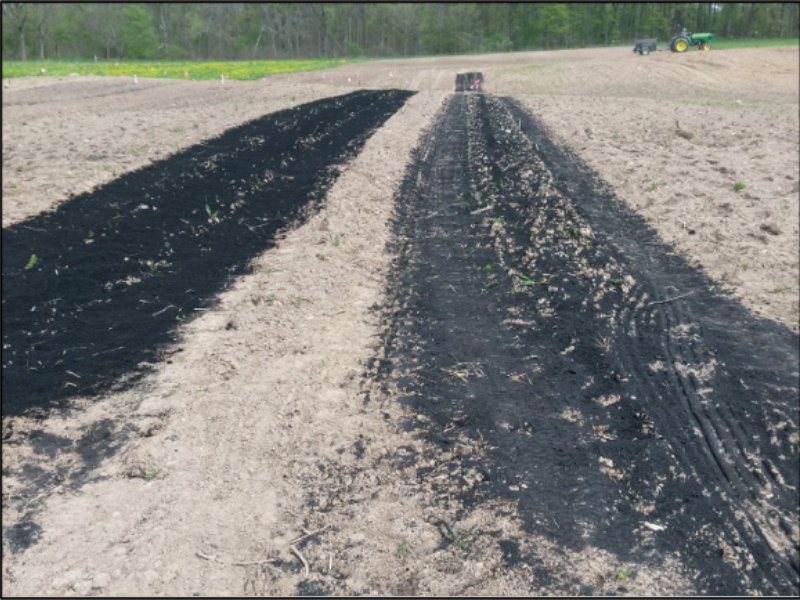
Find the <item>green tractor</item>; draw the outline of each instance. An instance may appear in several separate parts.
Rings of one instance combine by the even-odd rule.
[[[672,40],[670,47],[673,52],[684,53],[692,46],[697,46],[699,50],[708,51],[710,50],[715,37],[713,33],[701,33],[689,34],[685,28],[680,35],[676,35]]]

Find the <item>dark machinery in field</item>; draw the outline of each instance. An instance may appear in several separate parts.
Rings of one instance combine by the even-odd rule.
[[[467,73],[461,73],[456,75],[455,90],[456,92],[477,91],[481,91],[484,81],[482,73],[478,72],[471,72]]]
[[[652,52],[656,51],[656,46],[657,38],[651,38],[645,39],[637,40],[634,47],[633,51],[640,54],[640,55],[645,56]]]
[[[680,34],[676,34],[671,41],[670,48],[671,52],[681,53],[686,52],[690,47],[695,46],[702,51],[710,51],[715,38],[714,33],[699,33],[691,34],[684,28]],[[645,56],[657,50],[656,46],[657,38],[650,38],[646,39],[637,40],[633,49],[635,53]]]

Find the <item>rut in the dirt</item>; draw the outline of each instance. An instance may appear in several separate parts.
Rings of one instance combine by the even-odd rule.
[[[257,119],[64,203],[58,209],[4,229],[2,245],[3,413],[7,415],[50,406],[54,400],[100,392],[136,381],[176,338],[180,324],[213,305],[217,295],[236,274],[245,273],[249,260],[272,245],[279,231],[302,220],[319,205],[338,172],[336,166],[357,153],[371,133],[397,111],[413,93],[399,91],[357,92],[311,103]]]
[[[385,341],[384,373],[419,418],[413,426],[443,448],[451,447],[461,435],[485,441],[489,457],[463,466],[439,465],[459,486],[466,506],[499,497],[515,501],[529,533],[550,538],[567,552],[600,547],[624,561],[656,566],[663,555],[678,556],[700,594],[798,593],[798,338],[783,326],[757,319],[714,287],[710,280],[661,244],[645,222],[622,207],[579,162],[548,140],[541,127],[512,101],[458,94],[450,99],[437,128],[426,138],[399,197],[397,232],[399,256],[390,293],[395,303]],[[467,466],[483,473],[479,484],[462,479]],[[523,553],[510,560],[533,560]]]

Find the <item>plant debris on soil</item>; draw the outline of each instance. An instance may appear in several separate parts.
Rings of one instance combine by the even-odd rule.
[[[253,121],[62,204],[58,208],[4,229],[2,245],[3,279],[3,414],[16,414],[33,407],[46,407],[54,400],[106,391],[115,385],[132,385],[154,363],[163,358],[167,345],[176,341],[180,325],[213,305],[216,294],[226,286],[232,276],[246,272],[249,260],[270,246],[281,229],[302,222],[321,203],[342,162],[358,153],[367,137],[401,107],[412,92],[358,92],[289,109]]]
[[[3,283],[3,589],[13,595],[597,595],[798,594],[798,444],[800,437],[797,302],[798,51],[788,48],[634,57],[627,47],[365,62],[311,75],[281,75],[257,82],[210,82],[38,77],[4,80]],[[482,93],[452,93],[454,78],[480,73]]]
[[[602,548],[623,560],[675,553],[691,571],[697,592],[715,594],[795,594],[798,590],[798,338],[784,326],[754,317],[714,287],[713,281],[667,250],[641,218],[626,210],[577,159],[550,143],[540,126],[514,102],[485,95],[455,95],[410,171],[399,199],[397,229],[399,258],[394,270],[385,356],[378,366],[411,410],[410,426],[445,451],[466,437],[490,449],[479,457],[440,462],[425,478],[449,472],[447,498],[460,497],[465,508],[499,498],[514,502],[529,534],[550,539],[564,549]],[[512,560],[536,560],[532,551]]]

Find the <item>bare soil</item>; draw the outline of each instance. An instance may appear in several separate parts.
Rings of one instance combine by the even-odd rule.
[[[176,330],[196,312],[210,310],[233,276],[249,271],[249,261],[274,244],[276,233],[290,226],[298,227],[308,214],[318,210],[342,163],[357,155],[367,138],[413,95],[413,91],[358,91],[274,113],[235,128],[147,168],[130,173],[40,215],[5,229],[3,239],[4,310],[2,315],[3,337],[4,415],[20,414],[57,400],[91,394],[95,395],[135,384],[146,371],[138,366],[160,362],[176,336]]]
[[[737,327],[727,343],[709,322],[699,330],[691,325],[698,298],[650,306],[653,319],[668,319],[667,347],[684,361],[630,359],[638,341],[608,340],[627,352],[616,369],[635,366],[635,382],[607,381],[626,390],[601,394],[588,404],[554,385],[564,376],[527,363],[536,340],[510,335],[531,320],[539,326],[544,347],[565,340],[563,352],[541,361],[545,368],[584,365],[583,357],[606,346],[602,338],[589,347],[548,335],[542,315],[521,299],[547,290],[516,283],[520,309],[499,321],[481,288],[494,277],[519,281],[519,273],[483,269],[459,278],[442,266],[426,284],[446,304],[451,285],[477,304],[460,317],[488,321],[478,328],[517,348],[495,365],[490,345],[479,360],[432,365],[447,394],[424,392],[408,403],[404,370],[431,366],[425,344],[412,357],[395,355],[391,341],[420,330],[462,348],[447,328],[465,326],[453,314],[407,303],[424,281],[402,268],[403,245],[452,231],[441,210],[462,211],[458,191],[430,199],[403,195],[426,186],[415,165],[435,164],[437,132],[449,130],[444,104],[460,71],[482,72],[487,92],[518,97],[553,145],[548,153],[528,124],[493,116],[486,132],[470,125],[470,152],[486,151],[488,172],[544,164],[560,203],[557,224],[573,209],[590,223],[592,204],[565,186],[564,160],[582,161],[595,172],[574,180],[605,199],[604,189],[628,207],[617,245],[637,247],[636,214],[654,229],[642,239],[673,244],[690,279],[656,282],[647,299],[646,259],[619,262],[626,274],[601,280],[612,302],[657,302],[691,291],[684,283],[707,277],[695,293],[719,300],[731,288],[753,313],[733,302],[717,322],[779,328],[797,322],[798,174],[798,49],[767,49],[640,57],[623,49],[371,62],[305,78],[301,74],[252,83],[134,82],[76,78],[11,81],[3,96],[3,227],[19,224],[69,198],[265,113],[361,87],[422,89],[371,136],[329,189],[322,210],[279,236],[277,245],[251,260],[252,272],[232,279],[212,310],[199,312],[180,327],[179,347],[131,390],[73,399],[67,409],[3,418],[3,582],[6,595],[191,594],[674,594],[719,591],[796,593],[797,511],[783,505],[796,496],[798,366],[789,355],[735,374],[726,369],[759,352]],[[501,257],[510,252],[502,234],[517,206],[512,203],[504,226],[478,214],[480,236],[462,241]],[[498,396],[489,429],[471,420],[469,394],[493,393],[490,383],[510,392],[510,401]],[[599,493],[580,502],[554,501],[559,476],[565,493],[588,486]],[[652,476],[649,461],[626,459],[639,444],[660,461]],[[502,479],[492,479],[499,455],[520,463]],[[660,394],[683,401],[684,421],[670,404],[645,406]],[[754,391],[732,405],[721,402],[740,382]],[[620,337],[655,326],[646,319],[621,326]],[[402,234],[403,213],[416,203],[425,207],[408,215],[415,235]],[[685,382],[686,397],[657,387],[662,382]],[[475,251],[450,243],[437,260]],[[543,477],[540,483],[518,478],[528,464]],[[570,239],[555,243],[553,259],[564,260]],[[491,199],[491,190],[470,182],[466,191]],[[486,146],[487,134],[500,129],[499,147]],[[671,506],[674,498],[692,498],[688,508]],[[547,475],[557,455],[564,468]],[[513,365],[531,372],[493,372]],[[747,185],[735,193],[728,176]],[[573,436],[570,455],[557,452]],[[508,150],[530,143],[531,153]],[[525,403],[541,395],[540,409]]]
[[[697,572],[690,577],[695,588],[712,594],[791,593],[796,583],[796,509],[797,337],[782,326],[749,316],[739,303],[719,294],[700,272],[665,251],[650,228],[613,196],[601,191],[575,157],[560,152],[518,105],[489,96],[455,95],[404,184],[398,223],[399,256],[392,274],[386,355],[379,370],[396,389],[395,400],[408,407],[414,429],[452,459],[425,464],[425,454],[415,458],[420,478],[448,491],[442,504],[457,505],[461,519],[488,501],[504,500],[515,506],[525,535],[482,531],[516,553],[505,557],[506,566],[537,564],[543,557],[525,541],[528,535],[555,543],[555,552],[603,549],[621,562],[636,556],[638,574],[662,572],[667,566],[649,557],[677,556]],[[532,577],[533,584],[556,586],[565,582],[564,574],[543,566]],[[778,421],[783,432],[770,444],[750,444],[771,436]],[[735,564],[758,563],[757,572],[743,574]],[[696,522],[705,523],[703,535],[692,534]],[[772,464],[784,485],[771,480]],[[732,547],[727,561],[719,556]]]
[[[353,90],[325,86],[278,84],[272,80],[252,82],[192,82],[140,79],[137,85],[129,78],[107,78],[75,76],[62,78],[28,78],[4,80],[3,101],[3,227],[50,209],[67,199],[174,153],[267,113]]]
[[[413,61],[382,61],[345,69],[335,82],[346,86],[348,78],[371,87],[452,90],[457,72],[481,71],[483,89],[493,94],[523,98],[554,135],[588,163],[669,242],[704,267],[715,280],[727,284],[755,313],[776,319],[799,332],[800,310],[800,121],[800,51],[796,48],[749,49],[680,55],[662,51],[642,58],[629,50],[619,48],[421,59]],[[741,192],[734,190],[736,182],[746,185]]]
[[[306,497],[318,494],[325,468],[338,475],[372,439],[393,450],[399,445],[379,415],[364,412],[360,393],[362,364],[369,359],[378,317],[367,310],[382,294],[393,191],[403,173],[404,162],[391,160],[397,151],[410,152],[420,127],[438,107],[442,97],[419,95],[373,137],[328,193],[325,210],[303,227],[287,234],[276,247],[254,262],[254,272],[221,296],[219,307],[188,324],[180,352],[142,387],[33,424],[32,431],[15,419],[5,455],[7,516],[22,523],[4,542],[21,537],[29,547],[7,563],[3,581],[16,593],[90,591],[94,581],[104,593],[240,594],[248,578],[263,577],[227,562],[255,560],[280,549],[289,575],[280,588],[287,593],[303,580],[287,542],[326,523],[323,515],[306,507]],[[339,557],[331,568],[345,572],[353,567]],[[74,541],[63,545],[62,528]],[[104,497],[102,516],[93,508]],[[54,459],[38,467],[42,454]],[[41,552],[35,568],[29,561]]]
[[[317,73],[280,76],[257,82],[192,82],[149,80],[132,81],[85,77],[13,79],[4,81],[3,108],[3,227],[35,214],[64,199],[267,112],[360,88],[453,91],[457,72],[483,71],[485,91],[520,97],[543,119],[549,130],[587,162],[670,243],[703,266],[716,281],[726,283],[754,312],[780,321],[797,331],[800,318],[800,216],[800,116],[800,51],[796,48],[747,49],[680,55],[660,51],[643,58],[624,48],[373,61]],[[736,193],[736,182],[746,185]]]

